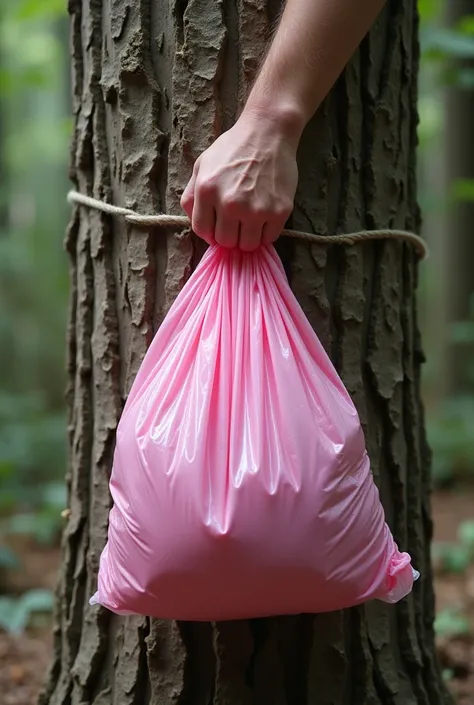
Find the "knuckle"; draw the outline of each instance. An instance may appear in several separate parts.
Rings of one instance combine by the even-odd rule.
[[[255,205],[251,210],[251,215],[253,219],[260,222],[265,221],[272,216],[273,210],[270,206],[263,206]]]
[[[281,201],[275,205],[274,212],[275,216],[280,219],[284,219],[288,218],[292,211],[293,207],[293,203],[288,201]]]
[[[196,191],[200,198],[206,199],[211,198],[215,196],[217,191],[217,185],[214,180],[205,178],[197,181],[196,187]]]
[[[222,198],[221,205],[222,203],[223,208],[231,214],[240,213],[246,206],[245,199],[238,194],[225,194]]]

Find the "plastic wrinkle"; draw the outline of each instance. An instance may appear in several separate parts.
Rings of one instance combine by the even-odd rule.
[[[406,553],[397,553],[393,556],[388,569],[386,588],[388,591],[384,596],[380,598],[382,601],[393,604],[399,601],[408,595],[412,589],[413,583],[419,579],[420,573],[411,566],[411,561],[410,556]]]
[[[418,576],[407,553],[400,553],[391,535],[370,469],[363,432],[354,404],[288,285],[281,262],[272,246],[252,253],[223,249],[211,246],[178,297],[153,340],[133,384],[118,427],[110,489],[114,503],[109,516],[108,541],[101,556],[97,591],[90,601],[119,614],[139,614],[166,619],[212,621],[331,611],[378,599],[391,603],[406,597]]]

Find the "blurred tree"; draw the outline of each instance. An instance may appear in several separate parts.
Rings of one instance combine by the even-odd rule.
[[[320,246],[282,241],[279,247],[295,293],[341,373],[366,427],[368,447],[391,527],[402,549],[409,549],[423,577],[411,596],[396,607],[373,603],[339,613],[214,624],[174,623],[137,617],[121,618],[87,604],[95,589],[99,556],[106,539],[109,504],[108,484],[116,426],[126,394],[155,331],[190,272],[202,247],[192,239],[133,229],[98,212],[75,209],[68,232],[72,285],[69,343],[70,514],[64,536],[63,565],[58,589],[54,655],[42,705],[128,705],[170,703],[233,705],[276,703],[283,705],[440,705],[449,701],[435,657],[433,628],[434,606],[430,558],[429,455],[425,441],[419,391],[421,354],[416,319],[415,294],[417,275],[415,256],[410,247],[392,242],[328,251]],[[234,118],[252,80],[268,32],[280,8],[279,0],[258,3],[211,0],[175,2],[71,0],[75,133],[72,149],[72,176],[80,191],[145,212],[179,212],[179,198],[196,157]],[[418,54],[416,2],[391,0],[330,96],[307,129],[300,150],[300,181],[293,218],[294,228],[327,232],[389,226],[418,229],[415,175],[417,72]]]
[[[470,237],[468,226],[474,198],[474,178],[470,177],[471,151],[470,119],[474,84],[474,19],[471,2],[449,3],[442,0],[424,0],[418,4],[423,11],[422,36],[423,58],[421,80],[420,110],[421,114],[420,193],[424,210],[424,227],[431,249],[430,267],[423,270],[420,302],[424,337],[430,351],[429,363],[425,371],[423,393],[427,404],[429,437],[434,451],[433,473],[435,481],[443,484],[472,478],[474,447],[471,429],[474,416],[474,298],[469,267]]]
[[[423,232],[430,246],[430,266],[422,269],[420,281],[420,322],[425,346],[431,351],[423,375],[423,396],[429,414],[432,409],[436,409],[446,396],[448,384],[446,374],[448,341],[447,330],[448,325],[446,283],[446,221],[446,188],[444,172],[445,156],[443,135],[444,119],[443,91],[440,78],[441,70],[439,63],[426,56],[426,33],[433,29],[438,29],[442,21],[442,0],[418,0],[420,14],[422,58],[420,67],[418,108],[420,113],[418,161],[418,194],[423,214]]]
[[[461,180],[474,180],[474,132],[472,128],[474,112],[474,55],[451,57],[451,66],[465,78],[471,76],[470,83],[453,81],[447,86],[445,144],[446,164],[444,171],[445,187],[446,194],[452,193],[454,182]],[[474,260],[474,240],[472,233],[474,218],[474,200],[457,201],[447,214],[446,250],[447,262],[447,279],[445,288],[447,296],[447,313],[449,322],[462,321],[471,318],[470,298],[474,291],[474,284],[471,265]],[[448,355],[447,373],[449,382],[448,392],[452,394],[463,394],[474,391],[474,379],[469,379],[468,369],[474,349],[472,345],[459,345],[451,343]],[[461,20],[474,15],[474,0],[456,0],[456,2],[446,2],[446,24],[452,28],[458,27]]]
[[[0,515],[43,509],[64,485],[62,480],[65,462],[64,363],[63,343],[65,331],[68,283],[66,261],[61,245],[66,218],[65,194],[67,189],[67,170],[66,157],[70,123],[67,78],[67,45],[62,36],[66,24],[64,2],[56,0],[9,0],[3,2],[0,11],[0,145],[1,159],[0,206],[2,213],[0,248],[0,368],[2,372],[0,390]],[[55,499],[55,522],[58,526],[57,503]]]
[[[5,167],[5,160],[4,156],[5,152],[5,140],[4,119],[3,119],[5,108],[3,98],[0,91],[0,237],[4,234],[6,225],[6,204],[7,182],[7,175]],[[4,58],[3,49],[0,43],[0,75],[4,66]],[[3,14],[1,6],[0,8],[0,28],[3,20]]]

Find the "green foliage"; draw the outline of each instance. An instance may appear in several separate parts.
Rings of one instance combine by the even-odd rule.
[[[423,23],[435,19],[439,15],[441,8],[442,4],[441,0],[418,0],[418,11],[421,19]]]
[[[38,614],[51,613],[54,606],[54,599],[53,595],[50,591],[42,589],[35,589],[24,593],[21,597],[0,596],[0,627],[9,632],[15,634],[21,634],[32,621],[34,616]]]
[[[438,78],[443,84],[455,86],[460,89],[472,90],[474,86],[474,69],[471,64],[474,59],[474,36],[472,32],[473,17],[465,17],[456,28],[446,28],[434,26],[428,24],[421,33],[421,39],[424,61],[439,64]]]
[[[0,514],[9,515],[15,511],[22,513],[3,528],[18,532],[22,525],[24,534],[26,527],[41,543],[50,542],[56,537],[60,524],[60,512],[66,504],[64,483],[53,479],[64,476],[65,460],[65,430],[64,415],[62,411],[54,413],[48,411],[47,399],[27,393],[19,395],[3,393],[0,397],[0,483],[2,487],[0,498]]]
[[[0,545],[0,572],[5,569],[14,569],[19,567],[20,563],[16,555],[10,548],[6,546]]]
[[[470,552],[471,560],[474,560],[474,519],[462,523],[458,531],[459,540],[464,547]],[[474,508],[473,513],[474,515]]]
[[[50,545],[56,541],[61,527],[61,512],[67,504],[65,484],[61,482],[51,482],[36,490],[36,495],[33,488],[27,488],[23,485],[19,486],[13,494],[13,499],[17,501],[15,505],[16,511],[4,520],[2,527],[5,534],[21,534],[34,537],[39,544]],[[18,511],[19,507],[26,502],[27,496],[29,500],[28,505],[29,511]]]
[[[469,301],[468,320],[454,322],[451,326],[449,333],[452,344],[463,347],[465,353],[464,357],[463,374],[468,385],[474,386],[474,294],[471,294]]]
[[[23,480],[31,476],[33,487],[37,484],[35,474],[40,468],[44,469],[46,476],[53,477],[64,474],[65,462],[65,441],[64,418],[61,410],[54,414],[48,410],[48,399],[38,394],[28,393],[16,396],[5,392],[0,395],[0,477],[2,481],[2,496],[0,500],[0,510],[5,507],[9,484],[19,477]]]
[[[420,122],[418,133],[419,139],[422,146],[429,143],[439,135],[442,125],[442,111],[440,101],[433,95],[428,94],[420,97],[418,107]]]
[[[61,75],[58,63],[63,57],[63,49],[61,40],[51,32],[51,27],[45,24],[44,19],[63,16],[65,9],[63,2],[62,12],[58,12],[57,3],[50,0],[36,0],[17,4],[9,3],[2,11],[0,30],[0,47],[2,54],[2,66],[0,72],[0,91],[3,95],[22,91],[26,89],[51,87],[56,86]],[[26,19],[35,20],[24,25]]]
[[[0,273],[0,367],[2,374],[0,385],[0,512],[2,531],[33,534],[39,542],[49,542],[56,539],[66,499],[64,489],[66,429],[64,402],[65,372],[64,347],[68,285],[67,261],[62,246],[67,214],[66,206],[68,141],[71,128],[68,100],[68,57],[65,0],[10,0],[2,3],[0,14]]]
[[[469,623],[467,619],[459,610],[451,609],[447,609],[440,612],[437,616],[434,624],[436,633],[440,636],[449,637],[461,636],[469,634]]]
[[[474,58],[474,37],[459,29],[440,28],[432,26],[426,26],[421,33],[421,37],[422,49],[426,60],[455,59],[469,59]]]
[[[474,15],[467,15],[460,20],[458,24],[458,31],[466,35],[470,36],[474,36]]]
[[[433,472],[435,484],[444,485],[456,480],[464,481],[472,477],[474,466],[474,435],[472,430],[474,426],[474,398],[467,396],[446,402],[435,416],[431,415],[427,420],[427,429],[428,439],[433,451]]]
[[[435,483],[442,486],[457,480],[464,482],[474,479],[474,406],[474,396],[468,391],[474,387],[474,295],[471,295],[469,303],[469,319],[452,323],[448,331],[450,343],[461,348],[465,353],[458,359],[466,385],[466,392],[461,396],[446,400],[436,412],[432,412],[427,418],[427,429],[428,439],[433,451],[433,474]]]
[[[466,569],[472,561],[472,557],[471,553],[467,547],[459,544],[446,544],[448,545],[434,546],[433,549],[433,555],[437,560],[442,571],[446,573],[456,574],[460,574],[464,573]]]
[[[439,567],[443,572],[457,574],[462,574],[470,565],[474,563],[474,519],[462,523],[458,530],[458,539],[457,543],[438,544],[433,545],[433,555]]]
[[[13,15],[17,22],[21,22],[25,20],[40,19],[53,19],[61,17],[65,15],[67,5],[65,0],[21,0],[14,4]]]
[[[452,199],[456,202],[470,202],[474,201],[474,180],[468,179],[461,179],[454,182],[451,187],[451,195]],[[473,73],[473,82],[474,80],[474,71]],[[474,88],[474,82],[473,85]]]

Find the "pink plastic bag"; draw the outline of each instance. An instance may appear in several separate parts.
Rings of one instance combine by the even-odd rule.
[[[354,405],[289,287],[280,260],[272,247],[249,254],[212,246],[180,294],[153,341],[136,378],[119,425],[110,487],[114,503],[110,516],[108,542],[101,557],[97,592],[91,601],[120,614],[132,613],[183,620],[220,620],[327,611],[347,607],[375,598],[394,603],[410,592],[416,574],[406,553],[400,553],[386,524],[377,489],[371,475],[362,429]]]

